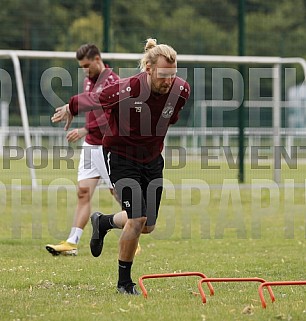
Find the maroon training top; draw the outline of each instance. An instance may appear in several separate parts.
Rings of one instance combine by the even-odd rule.
[[[119,81],[105,88],[98,94],[90,92],[74,96],[70,99],[69,105],[70,111],[73,116],[91,109],[100,109],[111,110],[109,121],[109,125],[106,129],[102,144],[107,150],[125,157],[140,163],[147,163],[153,160],[159,156],[163,148],[163,141],[168,129],[169,125],[177,122],[178,118],[178,114],[185,104],[190,95],[190,86],[186,81],[176,76],[169,93],[161,95],[152,93],[147,83],[147,74],[143,72],[133,76]]]
[[[91,111],[86,112],[85,116],[86,118],[85,128],[88,130],[88,134],[86,135],[85,140],[88,144],[95,145],[101,145],[104,134],[108,123],[109,113],[108,111],[104,112],[101,108],[97,110]],[[86,77],[84,80],[83,91],[86,92],[92,92],[98,94],[102,91],[103,88],[113,83],[119,79],[119,76],[109,68],[106,64],[106,69],[95,79],[90,78]]]

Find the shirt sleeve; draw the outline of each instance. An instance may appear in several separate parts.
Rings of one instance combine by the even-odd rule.
[[[106,126],[108,123],[109,116],[110,110],[104,110],[103,112],[99,112],[97,115],[94,111],[95,118],[90,121],[86,122],[86,124],[85,128],[90,132],[98,127],[102,128]]]
[[[175,110],[175,111],[171,118],[169,123],[172,125],[176,123],[178,121],[179,117],[179,113],[183,108],[190,96],[190,86],[187,82],[183,82],[185,83],[179,85],[178,88],[177,92],[179,105],[179,108]]]
[[[116,108],[117,104],[121,101],[133,97],[134,93],[132,91],[131,86],[126,84],[126,81],[124,82],[119,81],[104,88],[100,93],[88,92],[82,93],[71,97],[69,104],[69,108],[72,115],[74,116],[84,112],[100,109],[111,109]]]
[[[91,92],[86,92],[71,97],[69,103],[69,107],[70,111],[73,116],[77,115],[80,113],[103,108],[104,105],[107,105],[107,101],[103,100],[103,95],[102,93],[98,94]]]

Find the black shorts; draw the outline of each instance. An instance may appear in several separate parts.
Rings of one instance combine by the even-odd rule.
[[[106,167],[110,177],[110,179],[121,201],[122,209],[126,211],[128,218],[138,218],[143,216],[147,217],[146,225],[149,226],[155,225],[158,214],[163,188],[163,175],[164,161],[162,155],[161,155],[149,163],[143,164],[133,161],[114,153],[109,152],[104,149],[104,156]]]

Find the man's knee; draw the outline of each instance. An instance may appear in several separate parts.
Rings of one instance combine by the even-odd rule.
[[[85,202],[91,201],[90,200],[90,193],[89,188],[81,187],[79,187],[78,190],[77,195],[79,200]]]
[[[146,217],[140,217],[138,218],[128,219],[128,223],[136,232],[140,234],[144,227],[147,219]]]
[[[144,226],[144,227],[142,231],[143,234],[148,234],[152,232],[155,228],[155,225],[150,225],[152,226]]]

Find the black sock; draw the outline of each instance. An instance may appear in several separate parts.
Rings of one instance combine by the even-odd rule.
[[[115,214],[110,214],[112,215],[104,215],[100,216],[99,225],[100,223],[100,229],[105,230],[114,229],[112,228],[117,228],[113,220]]]
[[[111,215],[109,215],[109,223],[112,227],[113,228],[118,228],[116,224],[114,222],[114,218],[115,214]]]
[[[132,282],[131,275],[131,269],[133,262],[127,262],[119,260],[118,259],[118,264],[119,270],[118,268],[119,275],[118,286],[126,285],[127,284]]]

